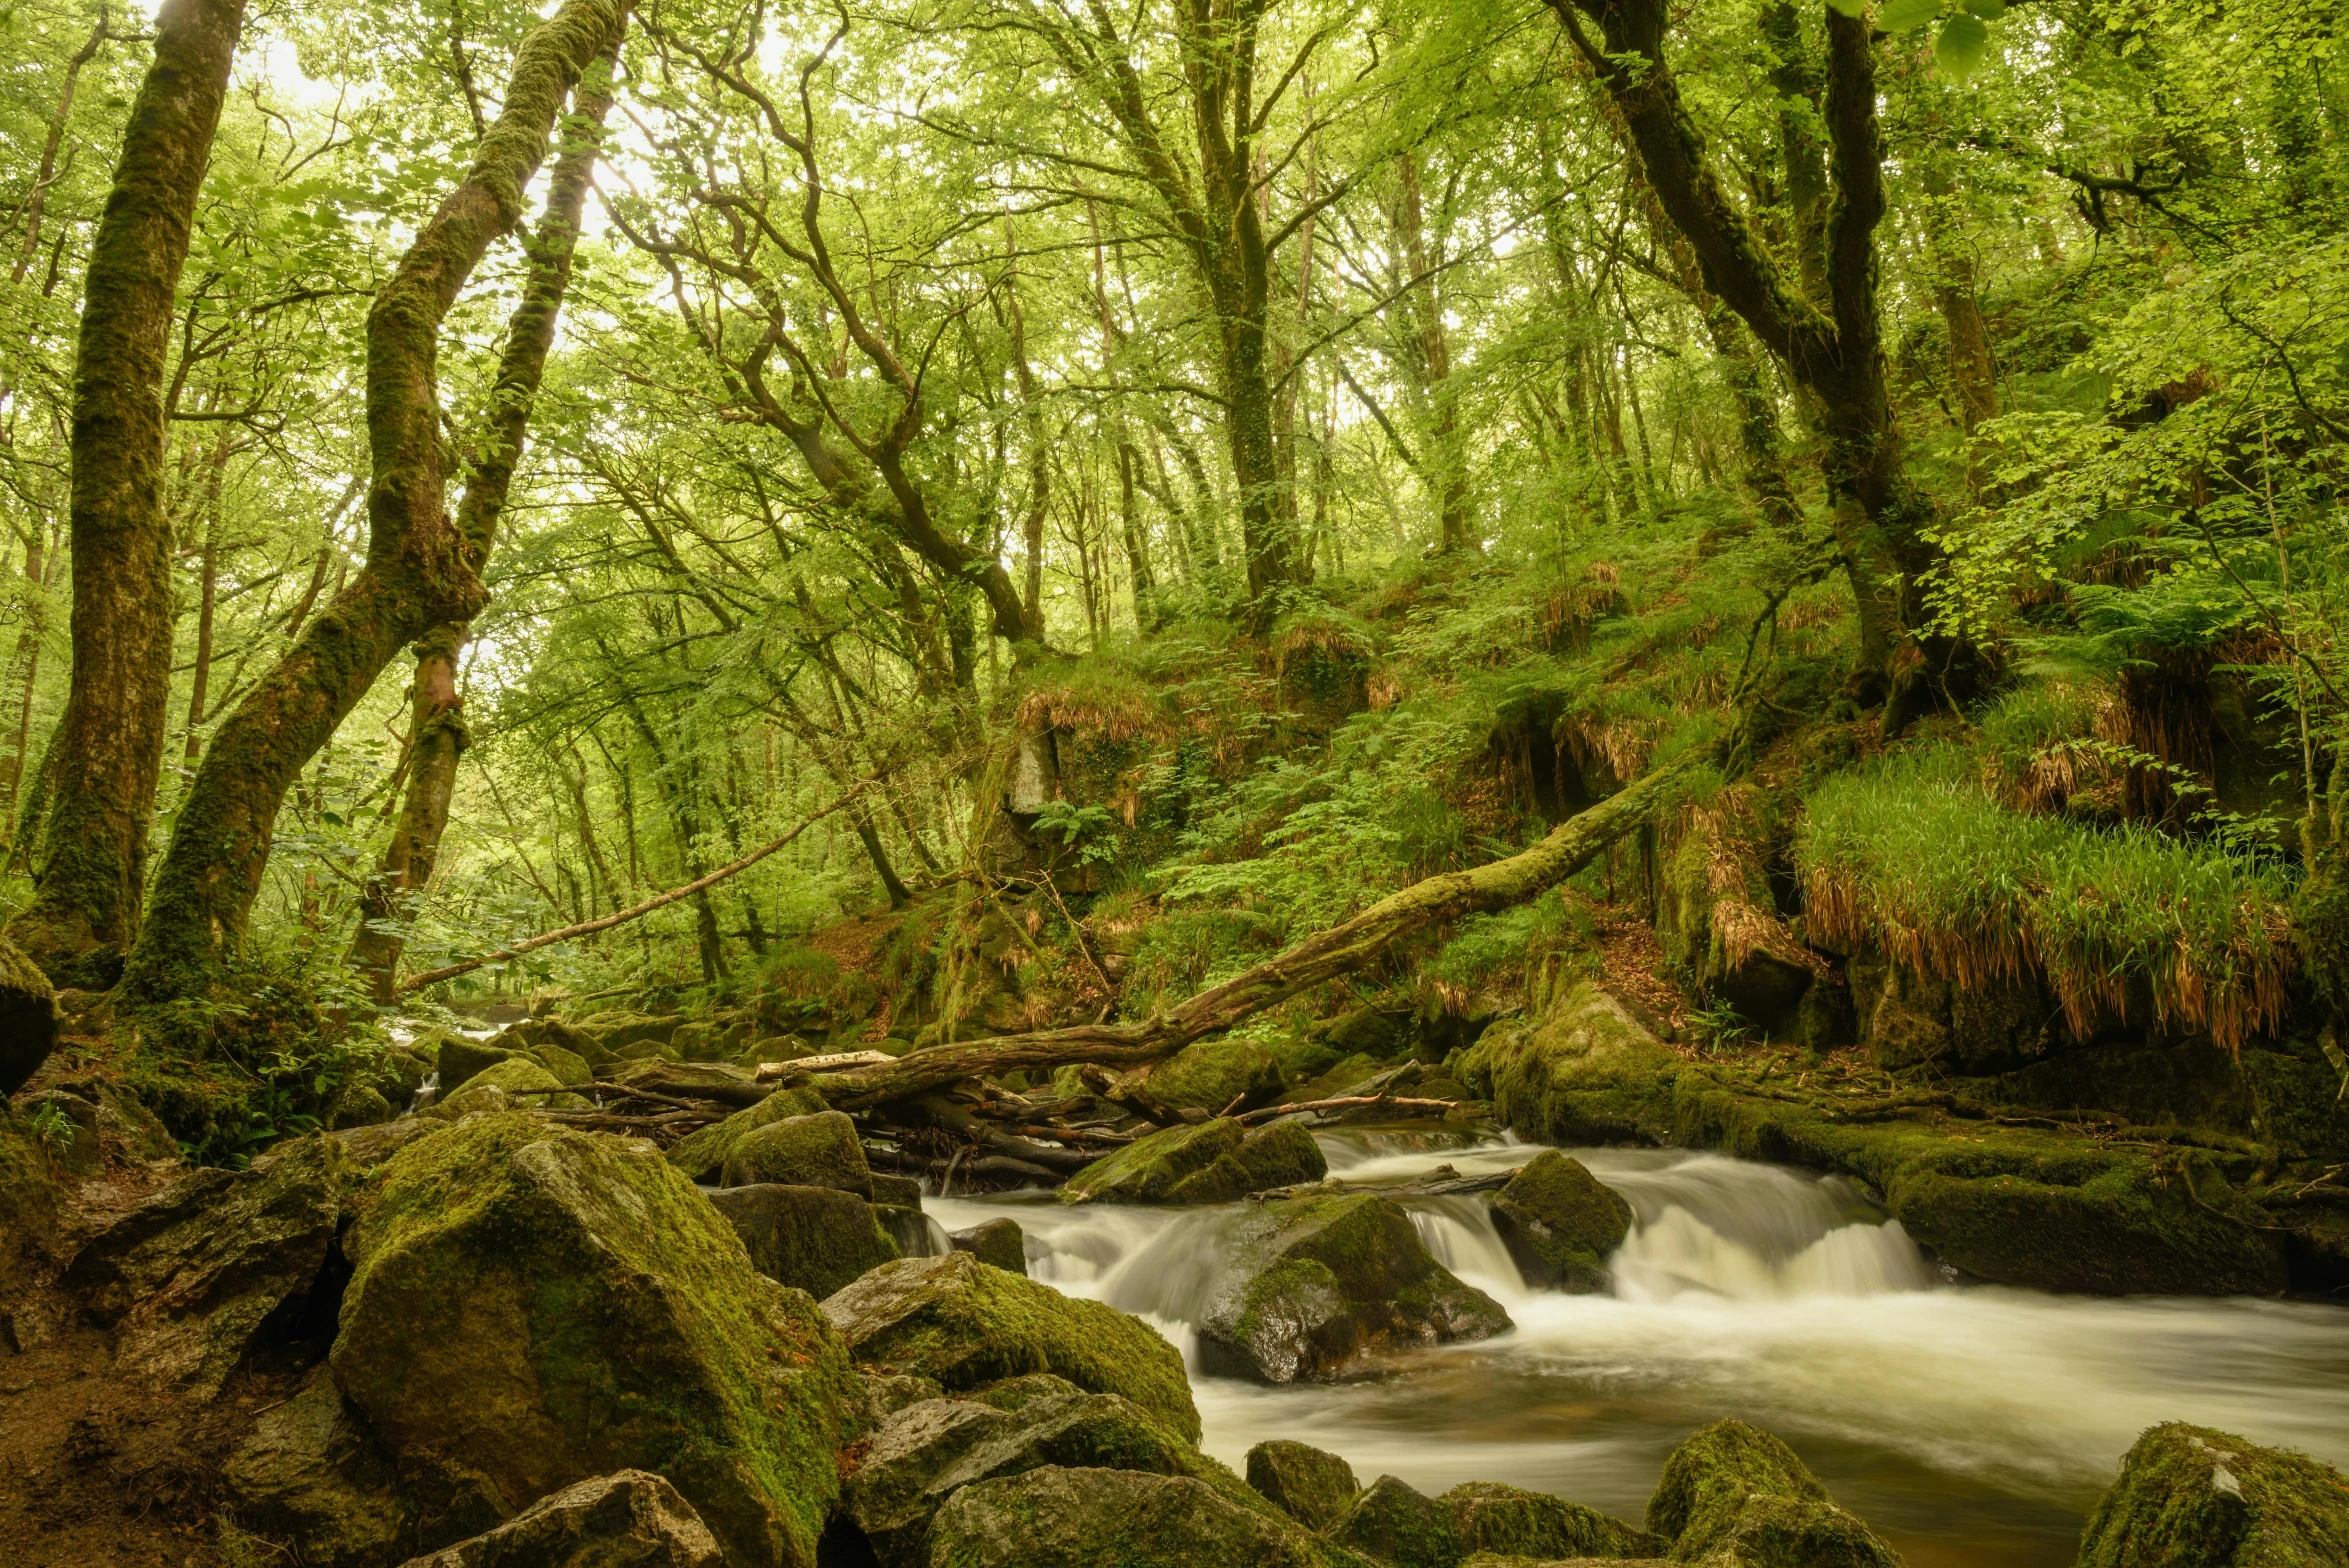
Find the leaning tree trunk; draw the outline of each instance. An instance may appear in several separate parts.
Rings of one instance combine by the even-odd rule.
[[[541,165],[561,106],[585,71],[617,35],[626,9],[623,0],[569,0],[519,48],[498,120],[482,140],[469,174],[429,221],[373,305],[368,322],[367,409],[372,463],[368,562],[221,726],[191,784],[124,979],[134,995],[150,1000],[208,989],[240,940],[267,861],[275,819],[286,790],[401,648],[438,623],[469,621],[485,603],[477,550],[446,517],[444,451],[436,386],[437,342],[442,320],[491,243],[520,220],[525,189]]]
[[[457,531],[476,562],[486,562],[520,457],[571,274],[579,227],[611,99],[609,72],[618,44],[577,92],[568,136],[553,170],[545,209],[529,251],[532,269],[512,322],[492,396],[481,457],[470,471],[457,517]],[[456,687],[456,660],[469,632],[465,622],[449,622],[433,628],[417,642],[409,778],[399,822],[377,870],[366,885],[351,957],[379,1004],[396,999],[398,962],[419,900],[433,873],[450,814],[458,761],[470,740]]]
[[[154,58],[135,102],[89,264],[75,371],[70,493],[72,667],[67,705],[50,750],[57,770],[34,861],[35,897],[11,927],[11,937],[57,979],[111,986],[139,930],[146,843],[165,748],[173,634],[170,576],[171,532],[160,494],[165,434],[162,390],[178,281],[189,249],[193,212],[216,131],[244,12],[244,0],[169,0],[158,14]]]

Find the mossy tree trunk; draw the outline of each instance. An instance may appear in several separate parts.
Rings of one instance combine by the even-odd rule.
[[[469,621],[486,602],[478,574],[482,541],[467,539],[445,513],[446,461],[436,383],[438,332],[457,295],[493,241],[515,227],[564,102],[582,75],[617,36],[626,8],[621,0],[567,0],[519,48],[498,118],[483,138],[467,176],[425,226],[368,314],[367,395],[371,472],[368,561],[219,728],[192,782],[124,980],[134,995],[150,1000],[192,994],[215,982],[241,937],[267,861],[275,819],[286,790],[400,649],[437,624]]]
[[[162,391],[179,278],[243,20],[244,0],[168,0],[156,18],[155,54],[131,111],[113,183],[94,238],[77,349],[71,440],[72,667],[67,704],[49,752],[55,772],[33,864],[34,900],[11,925],[12,939],[56,979],[110,985],[139,931],[148,833],[166,740],[172,646],[171,531],[161,500],[165,424]]]
[[[470,468],[457,516],[457,531],[476,562],[486,562],[527,436],[528,425],[568,288],[584,205],[611,100],[610,70],[616,62],[617,37],[611,49],[578,89],[537,232],[528,247],[531,271],[510,326],[478,456]],[[401,814],[391,841],[362,894],[361,922],[350,953],[376,1000],[387,1004],[397,996],[396,975],[407,929],[433,873],[450,816],[457,765],[470,740],[456,686],[457,658],[469,632],[465,622],[446,622],[429,630],[415,645],[410,768]]]

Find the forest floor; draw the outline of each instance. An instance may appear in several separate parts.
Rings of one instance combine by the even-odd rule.
[[[0,1328],[11,1355],[0,1356],[0,1544],[0,1559],[32,1568],[226,1568],[213,1522],[221,1471],[261,1411],[292,1393],[298,1372],[261,1366],[239,1370],[219,1399],[208,1403],[113,1373],[112,1335],[83,1321],[75,1304],[51,1279],[19,1295]],[[176,1174],[167,1168],[110,1165],[74,1188],[52,1255],[59,1261]]]

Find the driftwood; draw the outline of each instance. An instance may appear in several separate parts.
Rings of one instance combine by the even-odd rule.
[[[1423,1176],[1406,1183],[1350,1182],[1332,1178],[1319,1182],[1266,1190],[1249,1195],[1251,1201],[1265,1201],[1304,1196],[1369,1193],[1397,1198],[1452,1196],[1498,1190],[1518,1174],[1519,1168],[1476,1176],[1460,1176],[1451,1165],[1440,1165]]]
[[[1400,1098],[1374,1094],[1344,1096],[1320,1100],[1285,1104],[1244,1113],[1232,1119],[1244,1125],[1269,1120],[1292,1114],[1333,1111],[1373,1106],[1418,1115],[1448,1115],[1472,1103],[1445,1099]]]
[[[1613,842],[1644,823],[1705,765],[1692,759],[1661,768],[1561,824],[1532,849],[1474,869],[1426,878],[1244,972],[1145,1020],[1122,1024],[1095,1023],[931,1048],[861,1068],[810,1075],[808,1085],[837,1109],[858,1110],[921,1096],[959,1081],[1083,1063],[1130,1066],[1157,1061],[1315,986],[1364,966],[1409,935],[1468,915],[1507,908],[1539,895],[1582,869]]]
[[[537,935],[508,947],[402,979],[398,989],[403,993],[414,992],[493,963],[504,963],[536,949],[610,929],[705,890],[735,875],[789,845],[808,828],[856,800],[872,781],[859,783],[778,838],[735,861],[682,886],[664,892],[618,913]]]

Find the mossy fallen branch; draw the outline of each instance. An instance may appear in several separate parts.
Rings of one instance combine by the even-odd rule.
[[[1434,926],[1522,903],[1574,875],[1620,838],[1648,820],[1708,765],[1692,758],[1665,766],[1561,824],[1530,850],[1480,867],[1426,878],[1244,972],[1147,1019],[1130,1023],[1081,1025],[920,1050],[887,1063],[806,1077],[807,1085],[836,1107],[855,1110],[915,1097],[958,1081],[1081,1063],[1130,1066],[1163,1059],[1197,1040],[1228,1030],[1248,1017],[1370,962],[1406,937]]]

